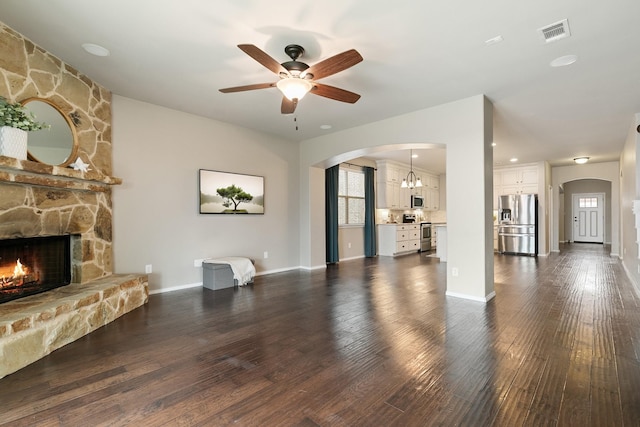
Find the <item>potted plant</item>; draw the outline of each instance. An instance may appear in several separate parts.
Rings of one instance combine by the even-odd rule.
[[[11,103],[4,97],[0,96],[0,155],[14,157],[23,160],[27,159],[27,141],[28,131],[35,131],[49,127],[49,125],[37,121],[33,114],[29,111],[20,103]]]

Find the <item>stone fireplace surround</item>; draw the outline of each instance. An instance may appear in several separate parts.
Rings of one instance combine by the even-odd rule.
[[[48,99],[67,114],[74,114],[78,141],[77,154],[91,169],[87,172],[0,156],[0,239],[71,234],[76,236],[71,256],[71,284],[48,292],[19,299],[0,304],[0,378],[28,365],[54,350],[87,334],[148,301],[148,276],[135,274],[113,275],[112,256],[112,215],[111,186],[120,184],[121,180],[112,176],[111,131],[111,93],[99,85],[0,22],[0,95],[13,102],[35,97]]]
[[[120,182],[115,178],[86,180],[81,172],[0,156],[0,239],[67,234],[79,235],[80,243],[73,246],[72,256],[72,284],[43,293],[0,304],[0,379],[33,362],[144,304],[148,301],[148,277],[144,275],[116,275],[111,273],[111,215],[99,203],[94,206],[86,201],[110,200],[110,185]]]

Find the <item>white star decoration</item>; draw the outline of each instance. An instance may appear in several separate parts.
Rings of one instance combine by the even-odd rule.
[[[78,171],[86,172],[90,170],[89,165],[89,164],[84,163],[82,159],[78,156],[77,160],[69,165],[71,167],[75,170],[80,170]]]

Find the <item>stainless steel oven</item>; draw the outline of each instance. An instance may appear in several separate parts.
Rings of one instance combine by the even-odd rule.
[[[422,222],[420,225],[420,252],[427,252],[431,250],[431,222]]]

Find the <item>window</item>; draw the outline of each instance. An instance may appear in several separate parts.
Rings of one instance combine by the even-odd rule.
[[[365,196],[364,173],[361,171],[350,170],[340,168],[339,173],[338,212],[338,225],[363,225],[365,216]]]
[[[598,201],[596,197],[589,197],[585,198],[580,196],[579,201],[579,207],[582,208],[597,208],[598,206]]]

